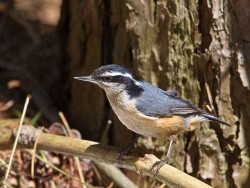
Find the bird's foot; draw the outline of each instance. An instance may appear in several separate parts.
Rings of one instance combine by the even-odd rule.
[[[153,164],[151,169],[153,172],[154,176],[158,173],[160,169],[164,164],[168,164],[169,162],[169,161],[171,154],[172,149],[174,141],[175,141],[175,136],[172,136],[169,138],[170,140],[168,151],[166,157],[162,160],[158,161]]]
[[[165,159],[158,161],[157,161],[153,164],[151,169],[154,175],[154,176],[158,173],[160,169],[163,165],[168,164],[169,160],[169,158],[165,158]]]

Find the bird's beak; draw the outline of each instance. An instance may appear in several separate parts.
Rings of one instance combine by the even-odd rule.
[[[90,82],[96,83],[95,79],[91,76],[83,76],[81,77],[75,77],[73,78],[78,80]]]

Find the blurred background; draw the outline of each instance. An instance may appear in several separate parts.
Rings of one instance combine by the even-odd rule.
[[[26,96],[31,93],[32,99],[28,109],[28,124],[46,127],[48,132],[63,134],[60,126],[56,122],[61,122],[58,112],[62,110],[71,127],[75,129],[79,138],[92,140],[119,147],[126,145],[134,137],[133,133],[120,123],[110,107],[103,91],[94,85],[73,80],[74,76],[90,75],[99,66],[113,63],[123,65],[133,70],[143,79],[166,90],[177,88],[180,96],[196,104],[201,108],[227,121],[232,127],[209,123],[203,123],[193,131],[179,136],[170,163],[179,169],[215,187],[250,187],[249,153],[250,136],[250,102],[250,2],[246,0],[193,1],[177,0],[126,0],[122,1],[110,0],[0,0],[0,127],[13,129],[17,127]],[[81,186],[71,180],[65,179],[42,163],[36,163],[36,178],[29,177],[30,159],[25,152],[19,151],[16,157],[16,169],[26,174],[11,176],[10,180],[12,187],[25,187],[29,182],[31,187],[51,187],[51,182],[57,187],[76,187]],[[103,173],[99,172],[98,168],[89,161],[81,159],[81,166],[89,186],[118,187]],[[153,153],[159,157],[164,156],[169,142],[163,144],[154,139],[140,137],[137,146],[146,148],[149,153]],[[152,187],[163,186],[151,178],[141,176],[132,171],[122,170],[138,187]],[[46,153],[48,157],[64,170],[71,172],[74,165],[70,158],[58,154]],[[0,158],[7,162],[10,153],[2,150]],[[5,169],[1,162],[0,167],[0,175],[4,175]]]

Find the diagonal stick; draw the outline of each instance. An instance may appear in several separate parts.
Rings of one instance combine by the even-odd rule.
[[[75,156],[74,157],[74,158],[77,168],[79,175],[82,185],[83,188],[86,188],[84,176],[83,177],[82,170],[80,165],[80,161],[79,157]],[[63,113],[61,112],[58,113],[67,131],[69,135],[69,136],[73,138],[73,135],[69,125]]]
[[[31,97],[29,94],[26,99],[25,105],[24,106],[23,111],[20,122],[16,137],[12,150],[12,151],[9,162],[8,167],[6,171],[4,182],[4,184],[7,179],[9,174],[13,159],[16,148],[18,141],[19,135],[20,137],[21,128],[23,124],[25,116],[29,102],[29,101]]]

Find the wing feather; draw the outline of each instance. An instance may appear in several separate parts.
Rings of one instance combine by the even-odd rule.
[[[152,85],[145,82],[142,86],[144,91],[138,99],[136,103],[136,108],[142,113],[149,116],[154,117],[170,117],[174,115],[187,116],[191,114],[198,114],[205,113],[205,112],[191,103],[181,98],[176,96],[176,92],[174,92],[164,91]]]
[[[150,84],[144,82],[143,87],[144,92],[141,95],[138,99],[136,103],[136,107],[139,111],[145,115],[147,115],[153,117],[170,117],[176,115],[186,117],[199,114],[201,116],[199,117],[203,117],[206,119],[219,122],[224,124],[229,125],[229,124],[222,120],[207,113],[199,108],[193,104],[177,96],[175,91],[164,91]],[[193,116],[196,117],[198,116]]]

